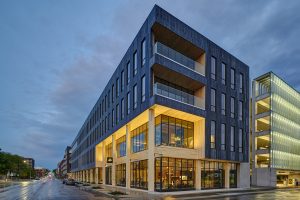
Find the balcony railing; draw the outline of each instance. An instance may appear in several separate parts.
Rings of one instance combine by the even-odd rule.
[[[200,98],[185,92],[172,87],[168,86],[164,84],[158,82],[154,84],[154,93],[174,100],[200,108],[204,110],[205,108],[205,100]]]
[[[182,66],[201,74],[201,75],[205,76],[205,69],[204,65],[189,58],[182,54],[163,44],[158,42],[156,42],[154,48],[154,53],[157,54],[158,54],[168,59],[173,61]]]

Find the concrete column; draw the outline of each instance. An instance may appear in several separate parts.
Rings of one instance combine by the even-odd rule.
[[[115,171],[116,172],[115,162],[117,158],[116,142],[116,137],[114,133],[112,136],[112,155],[113,159],[112,168],[112,186],[115,186],[116,184],[116,180],[115,173],[116,175]]]
[[[200,190],[201,188],[201,160],[196,160],[195,163],[195,171],[196,169],[195,174],[195,188],[196,190]]]
[[[241,163],[237,165],[237,187],[240,188],[250,188],[250,164],[248,163]],[[274,182],[276,183],[276,178]],[[274,184],[275,186],[277,185],[275,184]],[[264,174],[266,174],[265,172]]]
[[[90,177],[89,182],[92,183],[94,182],[93,171],[95,169],[91,169],[89,170],[90,172]]]
[[[130,188],[130,156],[131,152],[130,148],[131,144],[130,135],[130,125],[126,125],[126,188]]]
[[[85,182],[84,176],[85,178],[84,169],[82,172],[82,182]]]
[[[148,114],[149,118],[148,127],[148,191],[154,191],[154,180],[155,176],[154,163],[154,159],[155,135],[155,114],[153,109],[149,109],[149,113]]]
[[[225,178],[224,176],[225,180],[225,188],[228,188],[226,189],[230,188],[230,163],[224,163]]]
[[[103,185],[107,184],[105,182],[105,170],[106,162],[106,158],[105,153],[106,155],[105,148],[105,144],[106,146],[105,141],[103,141],[102,144],[102,159],[103,161],[102,174]]]
[[[95,169],[95,184],[99,184],[99,176],[98,171],[99,173],[99,169],[97,166]]]

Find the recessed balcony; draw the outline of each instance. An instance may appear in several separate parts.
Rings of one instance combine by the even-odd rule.
[[[201,109],[205,110],[205,100],[201,98],[186,92],[169,86],[158,82],[157,81],[154,85],[154,94],[169,98],[179,102],[197,107]]]
[[[202,75],[205,76],[205,65],[200,63],[200,62],[195,61],[192,59],[184,55],[165,45],[159,42],[156,42],[154,46],[154,54],[157,54],[166,58],[186,68]]]

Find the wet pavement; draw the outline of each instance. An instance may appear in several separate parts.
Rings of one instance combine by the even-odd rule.
[[[176,198],[174,199],[187,200],[207,199],[226,200],[300,200],[300,188],[293,188],[291,189],[277,189],[265,191],[240,192],[229,192],[225,194],[223,193],[215,193],[210,195],[200,194],[188,194],[183,197]]]
[[[4,190],[2,187],[0,190],[0,199],[11,200],[20,200],[18,199],[27,200],[41,200],[45,199],[50,200],[85,200],[110,199],[104,195],[97,193],[92,192],[88,192],[81,190],[77,187],[73,186],[69,186],[62,184],[60,180],[48,178],[36,181],[31,181],[23,182],[16,186],[12,186]],[[201,193],[195,194],[190,194],[180,195],[176,197],[176,195],[165,199],[177,199],[186,200],[205,199],[244,200],[286,200],[284,199],[293,200],[300,200],[300,188],[294,188],[290,189],[281,189],[262,191],[255,191],[255,189],[251,191],[235,191],[223,193],[215,192],[208,194]],[[152,199],[151,197],[148,199]]]
[[[45,200],[43,199],[52,200],[88,200],[107,199],[107,198],[96,195],[83,191],[78,188],[74,186],[70,186],[62,184],[60,180],[48,178],[36,181],[23,182],[17,186],[13,186],[4,190],[0,188],[0,199],[11,200]]]

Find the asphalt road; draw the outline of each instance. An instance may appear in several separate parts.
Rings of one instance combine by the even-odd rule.
[[[17,186],[13,186],[4,192],[3,189],[0,189],[0,199],[11,200],[20,200],[18,199],[27,200],[45,200],[43,199],[52,200],[86,200],[107,199],[100,196],[94,196],[93,194],[83,191],[78,188],[74,186],[70,186],[64,185],[60,181],[56,179],[46,178],[46,179],[30,182],[23,182]]]
[[[300,200],[300,188],[293,188],[291,189],[280,189],[264,191],[239,192],[229,192],[225,194],[223,193],[219,193],[217,192],[210,195],[193,194],[189,194],[179,197],[175,197],[175,199],[182,200],[201,200],[205,199],[206,200],[210,199],[223,200]]]

